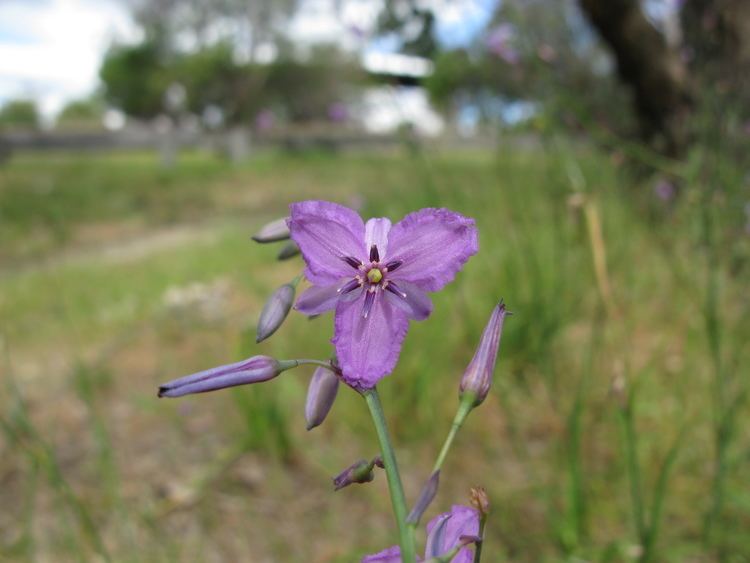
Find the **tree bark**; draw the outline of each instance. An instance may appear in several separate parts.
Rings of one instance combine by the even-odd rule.
[[[638,0],[579,0],[580,6],[594,27],[613,52],[621,80],[632,88],[635,106],[641,125],[642,135],[660,151],[671,156],[680,156],[686,147],[687,141],[685,122],[691,106],[691,98],[686,67],[676,48],[668,44],[665,37],[648,21],[642,11]]]

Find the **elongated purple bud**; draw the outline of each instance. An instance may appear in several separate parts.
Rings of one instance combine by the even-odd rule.
[[[255,356],[243,361],[210,369],[177,379],[164,384],[159,387],[158,396],[172,398],[197,393],[202,393],[240,385],[249,384],[267,381],[276,377],[283,371],[297,366],[298,362],[294,360],[280,361],[268,356]]]
[[[423,487],[415,504],[408,516],[405,522],[412,524],[418,524],[420,519],[435,497],[438,490],[439,484],[440,470],[436,470],[430,477]]]
[[[256,234],[252,236],[253,240],[259,243],[269,243],[290,239],[290,232],[287,223],[287,218],[285,217],[273,221],[263,226]]]
[[[478,406],[485,400],[489,392],[498,353],[504,319],[507,314],[505,304],[501,301],[494,309],[482,335],[474,356],[462,377],[459,394],[462,400],[466,396],[473,397],[473,406]]]
[[[277,256],[277,260],[282,261],[287,260],[296,256],[300,254],[301,252],[297,244],[293,241],[290,241],[282,247]]]
[[[377,457],[369,462],[363,459],[359,460],[347,468],[338,475],[333,478],[334,487],[336,491],[355,483],[360,484],[370,482],[374,479],[374,472],[373,470],[376,465],[381,466],[378,462],[381,458]]]
[[[309,385],[305,409],[306,427],[308,431],[320,425],[324,420],[331,409],[337,395],[339,384],[339,377],[329,369],[322,367],[318,367],[315,371]]]
[[[256,341],[258,343],[266,339],[276,332],[283,323],[287,316],[294,302],[296,290],[296,283],[292,282],[283,285],[276,289],[269,299],[266,301],[258,321]]]

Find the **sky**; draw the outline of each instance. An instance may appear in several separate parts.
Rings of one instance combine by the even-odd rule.
[[[31,98],[36,100],[43,114],[49,118],[58,112],[67,101],[87,96],[98,86],[98,70],[105,51],[113,41],[130,42],[138,40],[140,33],[122,0],[0,0],[0,104],[15,98]],[[385,51],[393,49],[393,41],[384,40],[364,42],[350,31],[353,26],[365,30],[373,29],[381,0],[302,0],[301,7],[286,31],[295,40],[303,42],[338,41],[345,49],[363,47],[367,50]],[[446,46],[453,47],[466,43],[486,25],[498,0],[422,0],[436,9],[438,40]],[[334,7],[337,3],[341,8],[337,11]]]

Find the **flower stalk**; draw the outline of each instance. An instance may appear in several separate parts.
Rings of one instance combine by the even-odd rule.
[[[373,387],[365,392],[364,396],[372,417],[380,445],[383,462],[386,473],[393,510],[399,532],[399,543],[401,550],[402,563],[416,563],[416,554],[413,527],[406,524],[407,514],[407,505],[393,447],[389,435],[381,403],[377,390]]]
[[[440,470],[454,441],[457,434],[463,425],[470,411],[474,408],[476,399],[474,395],[470,393],[466,393],[461,399],[449,432],[433,467],[433,473]]]

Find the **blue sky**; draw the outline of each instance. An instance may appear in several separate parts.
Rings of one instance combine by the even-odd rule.
[[[68,100],[88,95],[98,84],[98,70],[102,55],[113,40],[131,41],[138,38],[139,32],[126,9],[124,0],[0,0],[0,103],[15,97],[28,97],[36,99],[46,116],[54,115]],[[346,32],[347,26],[356,25],[364,29],[372,29],[380,6],[380,0],[343,0],[340,11],[333,10],[334,0],[302,0],[302,8],[289,26],[288,34],[296,40],[306,42],[339,40],[346,48],[357,48],[356,39]],[[450,47],[465,44],[487,24],[498,0],[422,0],[436,9],[438,40]],[[388,46],[384,44],[374,42],[369,48],[382,49]]]

